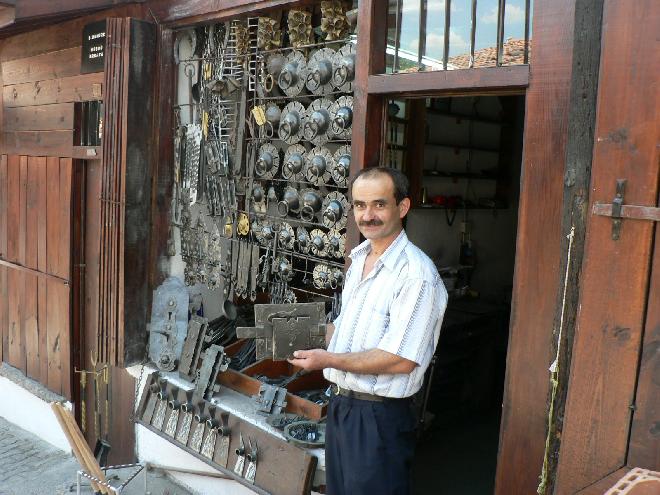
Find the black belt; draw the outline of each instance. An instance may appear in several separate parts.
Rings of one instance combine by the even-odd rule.
[[[404,401],[408,401],[411,399],[409,397],[403,398],[393,398],[381,396],[376,395],[362,392],[359,392],[344,388],[340,387],[336,384],[331,385],[333,395],[337,395],[349,398],[360,400],[376,402]]]

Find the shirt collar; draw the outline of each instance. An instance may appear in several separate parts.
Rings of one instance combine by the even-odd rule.
[[[385,265],[388,269],[392,270],[399,255],[409,241],[405,232],[406,231],[402,229],[400,233],[380,257],[378,261]],[[367,255],[371,249],[371,240],[365,240],[351,251],[349,257],[354,261],[357,259]]]

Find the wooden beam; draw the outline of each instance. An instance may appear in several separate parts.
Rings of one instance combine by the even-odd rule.
[[[4,86],[2,98],[6,108],[12,107],[33,106],[95,100],[102,99],[103,72],[88,74],[36,82]]]
[[[0,29],[12,25],[15,21],[15,11],[13,7],[0,7]]]
[[[507,94],[524,94],[525,90],[529,84],[529,65],[519,65],[517,66],[494,67],[458,70],[436,71],[409,73],[386,74],[372,75],[368,78],[368,89],[370,94],[388,94],[449,96],[463,94],[475,95],[494,94],[500,95]]]
[[[357,50],[356,77],[353,85],[354,91],[354,110],[352,130],[352,154],[350,170],[351,176],[362,168],[379,165],[381,159],[380,154],[385,114],[383,96],[369,94],[368,81],[371,74],[381,73],[385,71],[386,23],[386,16],[387,6],[386,2],[375,0],[364,0],[360,3],[358,17],[358,30],[360,34]],[[354,221],[353,215],[349,215],[346,248],[348,252],[360,242],[359,232]]]
[[[81,13],[114,7],[118,4],[129,3],[141,3],[145,0],[43,0],[19,0],[16,4],[16,18],[21,20],[58,15],[65,13]]]
[[[182,25],[192,25],[202,23],[216,22],[240,15],[256,15],[261,12],[273,9],[292,8],[297,6],[314,5],[318,4],[318,0],[190,0],[183,2],[179,0],[148,0],[145,8],[158,24],[163,24],[170,28]]]
[[[552,352],[556,305],[555,295],[560,288],[561,238],[563,182],[569,111],[572,65],[575,0],[538,0],[534,6],[534,52],[530,67],[529,84],[526,94],[525,126],[520,200],[508,352],[495,492],[499,495],[536,493],[544,457],[547,423],[547,399],[550,382],[548,369],[553,359]]]

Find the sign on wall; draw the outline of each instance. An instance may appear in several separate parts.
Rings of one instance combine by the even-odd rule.
[[[81,74],[104,71],[104,66],[105,45],[106,35],[106,20],[86,24],[83,30],[82,50],[81,63]]]

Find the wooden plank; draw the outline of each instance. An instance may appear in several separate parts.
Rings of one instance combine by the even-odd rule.
[[[25,274],[34,275],[40,278],[53,281],[59,283],[63,285],[68,285],[70,284],[69,280],[63,279],[54,275],[48,274],[48,273],[26,267],[20,264],[10,262],[0,259],[0,266],[12,269],[21,273]]]
[[[552,361],[553,332],[556,306],[555,296],[559,290],[561,211],[557,206],[562,204],[564,163],[570,100],[574,15],[574,0],[534,2],[534,62],[531,66],[526,101],[524,145],[512,305],[495,493],[501,495],[516,493],[536,493],[544,457],[547,421],[547,401],[549,386],[549,366]]]
[[[42,273],[47,273],[47,226],[48,210],[47,203],[48,191],[47,168],[47,157],[38,157],[36,160],[36,166],[38,174],[38,188],[40,192],[37,198],[38,221],[37,238],[37,269]],[[47,330],[48,326],[47,321],[47,279],[39,276],[37,284],[38,295],[37,302],[37,312],[39,335],[39,348],[40,378],[42,384],[48,384],[48,349]]]
[[[655,223],[655,240],[649,291],[647,299],[648,303],[644,328],[644,333],[635,401],[636,408],[633,414],[632,430],[627,461],[628,465],[654,470],[658,470],[660,465],[660,435],[658,421],[660,417],[660,266],[660,223]]]
[[[57,79],[3,86],[3,100],[5,108],[67,103],[102,99],[103,72],[99,72]]]
[[[38,347],[39,345],[39,370],[40,382],[47,386],[48,382],[48,327],[47,304],[47,287],[48,281],[44,278],[38,278],[37,285],[37,322],[39,338]]]
[[[8,363],[21,371],[25,372],[25,362],[22,358],[23,354],[22,329],[23,298],[24,278],[24,274],[15,270],[10,270],[8,274],[8,349]]]
[[[5,109],[3,117],[3,131],[13,131],[64,130],[73,130],[73,103],[58,104],[9,108]]]
[[[8,179],[7,172],[7,155],[0,155],[0,259],[7,258],[7,211],[8,207],[7,186]],[[8,303],[7,280],[7,269],[0,265],[0,361],[8,360],[8,347],[7,343],[8,335]]]
[[[38,276],[30,274],[25,274],[25,307],[24,320],[27,376],[39,381],[40,377],[38,322]],[[38,203],[38,198],[44,191],[39,189],[39,166],[38,159],[34,157],[28,157],[27,170],[26,241],[26,251],[25,266],[34,269],[38,269],[38,214],[45,214],[45,211],[39,211],[37,207]]]
[[[557,493],[573,493],[591,484],[625,464],[644,320],[654,226],[652,222],[624,220],[619,241],[611,240],[612,219],[593,215],[588,225],[583,269],[581,276],[581,297],[573,354],[556,485]],[[626,178],[625,203],[646,206],[657,204],[659,171],[657,145],[659,100],[654,87],[660,67],[660,59],[652,43],[660,16],[657,2],[650,0],[636,2],[636,9],[627,9],[617,1],[607,0],[604,5],[602,47],[597,118],[589,211],[595,202],[606,203],[614,199],[616,179]],[[628,60],[629,68],[621,72],[620,60]]]
[[[18,215],[15,219],[18,223],[18,237],[17,241],[18,245],[17,260],[18,264],[25,266],[26,264],[26,244],[27,222],[27,156],[20,156],[19,161],[20,172],[19,183],[19,210]]]
[[[125,419],[130,417],[134,407],[135,387],[135,380],[126,369],[112,366],[111,371],[111,407],[109,440],[112,447],[109,458],[110,464],[123,464],[135,462],[135,425]]]
[[[38,279],[36,275],[24,274],[24,302],[23,325],[25,346],[26,368],[26,375],[40,382],[39,338],[38,319]]]
[[[71,194],[72,168],[72,162],[71,158],[61,158],[59,161],[59,217],[59,235],[56,242],[59,242],[57,267],[54,275],[67,280],[71,280]]]
[[[45,214],[45,210],[38,211],[38,198],[44,191],[39,189],[39,172],[40,174],[38,159],[35,157],[27,157],[26,219],[26,236],[25,247],[26,253],[24,266],[34,269],[38,269],[38,218],[40,214]]]
[[[73,135],[73,130],[61,130],[57,131],[29,131],[7,132],[2,132],[2,141],[3,151],[8,154],[19,154],[37,156],[47,156],[70,157],[72,153]]]
[[[59,253],[60,245],[58,241],[60,234],[60,227],[59,202],[60,194],[59,189],[60,185],[59,176],[59,159],[54,157],[47,157],[47,183],[48,185],[46,197],[47,205],[46,209],[47,225],[47,236],[46,245],[47,249],[46,262],[46,272],[53,275],[57,274],[60,254]]]
[[[145,0],[86,0],[82,2],[79,0],[32,0],[28,2],[18,2],[15,8],[16,19],[32,19],[40,17],[46,17],[69,12],[78,14],[84,12],[109,8],[122,3],[139,2]]]
[[[291,8],[297,6],[318,4],[318,0],[193,0],[182,2],[175,0],[167,0],[156,2],[149,2],[149,12],[158,24],[179,25],[187,25],[202,22],[218,21],[245,14],[255,15],[262,11],[280,8]]]
[[[7,168],[7,228],[6,241],[7,245],[6,252],[6,260],[14,262],[18,262],[19,230],[19,225],[17,221],[9,221],[9,219],[15,219],[19,218],[20,204],[20,198],[19,194],[20,188],[20,157],[16,155],[12,155],[8,157]]]
[[[409,95],[437,94],[438,91],[442,91],[444,96],[450,96],[456,94],[484,95],[493,94],[523,94],[529,83],[529,65],[524,65],[513,66],[478,68],[466,70],[431,71],[427,72],[371,75],[368,79],[368,89],[370,94],[384,94],[397,93]]]
[[[59,394],[63,394],[62,387],[62,381],[64,376],[62,366],[62,337],[64,332],[63,323],[64,316],[63,312],[68,312],[65,307],[60,306],[60,296],[58,289],[61,285],[49,280],[47,284],[46,316],[47,322],[47,342],[48,366],[47,387],[52,391]]]
[[[7,221],[8,217],[7,213],[8,207],[8,191],[7,187],[8,183],[7,166],[7,155],[0,155],[0,259],[7,259]]]
[[[4,62],[1,65],[3,76],[3,84],[7,85],[62,78],[80,74],[81,58],[81,46],[76,47],[57,51],[20,59]]]
[[[9,311],[8,304],[9,300],[8,285],[8,269],[0,265],[0,361],[9,362],[9,348],[8,344],[9,330]]]

